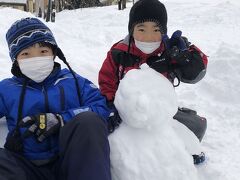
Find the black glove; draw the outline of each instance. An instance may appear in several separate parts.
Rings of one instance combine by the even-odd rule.
[[[117,128],[118,128],[122,121],[122,120],[119,115],[117,110],[113,103],[114,102],[108,102],[108,106],[111,110],[111,112],[108,118],[108,129],[109,133],[111,133]]]
[[[18,128],[16,128],[11,132],[9,133],[6,139],[6,141],[4,145],[4,148],[8,149],[10,151],[17,153],[22,153],[23,151],[23,142]]]
[[[108,127],[109,133],[111,133],[116,129],[118,128],[122,121],[117,111],[115,112],[110,113],[110,115],[108,119]]]
[[[180,67],[188,64],[191,60],[191,52],[187,51],[189,50],[182,51],[177,47],[175,46],[173,47],[168,51],[169,55],[172,60],[174,59],[176,62],[176,64],[180,66]]]
[[[171,37],[169,39],[168,35],[164,35],[162,40],[165,45],[166,49],[162,54],[161,56],[153,56],[147,59],[147,64],[158,72],[162,73],[166,72],[170,72],[174,70],[180,66],[182,66],[188,63],[191,55],[188,51],[189,45],[192,43],[189,43],[187,38],[182,36],[182,32],[178,30],[176,31],[175,31]],[[176,61],[176,64],[171,63],[172,59]]]
[[[19,122],[19,126],[22,127],[28,127],[28,128],[23,134],[23,138],[27,138],[33,135],[34,135],[39,142],[41,142],[45,140],[48,137],[52,135],[57,133],[62,126],[64,125],[62,117],[60,115],[51,113],[44,113],[40,114],[32,116],[28,116],[24,118]]]

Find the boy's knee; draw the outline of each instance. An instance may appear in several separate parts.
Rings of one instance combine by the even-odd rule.
[[[189,109],[183,110],[180,109],[174,117],[174,119],[175,119],[186,126],[188,128],[196,135],[199,140],[200,142],[205,134],[207,127],[207,122],[206,118],[199,116],[196,112]]]
[[[64,128],[66,129],[70,129],[80,131],[88,132],[95,131],[93,132],[103,131],[107,131],[106,126],[103,119],[100,116],[93,112],[87,111],[89,112],[84,112],[77,115],[70,121],[66,124]]]
[[[22,168],[19,164],[19,162],[17,162],[17,158],[15,158],[13,154],[9,151],[5,149],[1,148],[0,149],[0,179],[14,179],[25,180],[27,179],[25,171]]]
[[[89,111],[85,112],[84,112],[77,115],[73,118],[73,123],[78,124],[80,124],[82,126],[100,126],[105,125],[104,122],[104,121],[100,116],[93,112]]]

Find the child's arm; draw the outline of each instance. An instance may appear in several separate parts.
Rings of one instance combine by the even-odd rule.
[[[118,87],[119,82],[118,77],[118,68],[115,62],[113,61],[111,51],[109,51],[105,60],[99,72],[98,82],[101,93],[103,95],[107,98],[108,101],[113,101]]]
[[[198,82],[205,76],[206,72],[207,65],[208,61],[207,56],[198,48],[194,45],[191,45],[188,50],[187,50],[183,52],[179,53],[179,55],[174,58],[173,59],[173,64],[176,64],[176,68],[175,71],[182,82],[189,83],[193,84]]]
[[[171,69],[178,77],[180,81],[187,83],[195,83],[199,81],[204,77],[206,73],[206,69],[208,60],[206,55],[198,48],[194,45],[191,45],[187,38],[182,36],[182,32],[178,30],[172,34],[172,35],[170,39],[167,35],[163,36],[163,41],[165,45],[167,54],[165,53],[167,57],[171,63]]]
[[[4,103],[4,101],[1,93],[0,96],[0,118],[4,117],[4,115],[5,117],[7,113],[7,109]]]
[[[64,122],[66,122],[70,120],[75,116],[80,113],[88,111],[91,111],[97,113],[102,119],[106,121],[109,114],[110,113],[108,107],[107,109],[107,105],[105,97],[101,95],[100,91],[93,83],[86,79],[79,76],[78,77],[81,94],[81,104],[79,107],[66,110],[65,112],[60,113],[60,114],[63,118]]]

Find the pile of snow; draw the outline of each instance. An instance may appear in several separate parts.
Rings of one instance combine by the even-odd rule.
[[[129,71],[126,75],[121,81],[118,89],[116,95],[114,104],[118,110],[121,117],[128,126],[136,128],[145,128],[151,130],[157,127],[165,128],[163,127],[169,123],[169,119],[173,117],[176,114],[178,105],[177,101],[177,97],[173,87],[171,83],[162,75],[158,73],[144,64],[140,70],[133,70]]]
[[[198,178],[197,171],[193,164],[193,160],[191,155],[186,146],[194,146],[189,139],[184,140],[180,138],[178,133],[182,134],[181,129],[185,132],[191,131],[175,120],[173,120],[173,116],[176,114],[178,106],[176,94],[172,85],[166,78],[150,68],[142,66],[140,70],[132,70],[127,73],[123,80],[121,80],[115,99],[114,103],[123,122],[119,128],[114,133],[109,136],[111,151],[111,163],[113,180],[131,180],[135,179],[140,180],[144,180],[148,179],[155,180],[163,179],[172,180],[182,179],[187,180],[197,180]],[[193,138],[193,142],[199,140],[191,133]],[[177,127],[178,132],[174,131]]]

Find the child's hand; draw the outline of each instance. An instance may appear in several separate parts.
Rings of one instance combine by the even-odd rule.
[[[111,112],[109,117],[108,120],[108,129],[109,133],[111,133],[117,128],[118,128],[122,121],[122,120],[119,115],[117,111],[113,112]]]
[[[32,116],[28,116],[22,119],[19,124],[20,127],[28,127],[28,129],[24,132],[23,137],[23,138],[27,138],[33,135],[36,137],[39,142],[41,142],[45,140],[48,137],[54,134],[56,134],[63,125],[63,120],[61,116],[56,114],[57,115],[50,113],[43,113],[41,114],[40,114]]]
[[[109,108],[111,111],[111,112],[108,118],[108,129],[109,133],[111,133],[117,128],[118,128],[122,121],[121,117],[120,117],[116,108],[113,102],[111,101],[110,101],[107,103]]]
[[[182,36],[182,32],[180,30],[176,30],[172,35],[170,39],[169,38],[167,35],[164,35],[162,41],[164,42],[166,49],[167,55],[169,56],[170,60],[170,61],[174,59],[178,65],[183,66],[189,63],[190,62],[191,54],[188,50],[191,43],[190,42],[189,43],[187,38]]]
[[[187,38],[182,36],[182,32],[180,30],[176,30],[178,31],[175,31],[172,35],[170,39],[169,39],[168,35],[164,35],[162,39],[162,40],[165,45],[166,49],[171,49],[175,47],[177,47],[180,51],[184,51],[188,49],[190,44],[192,43],[188,42],[188,39]]]

